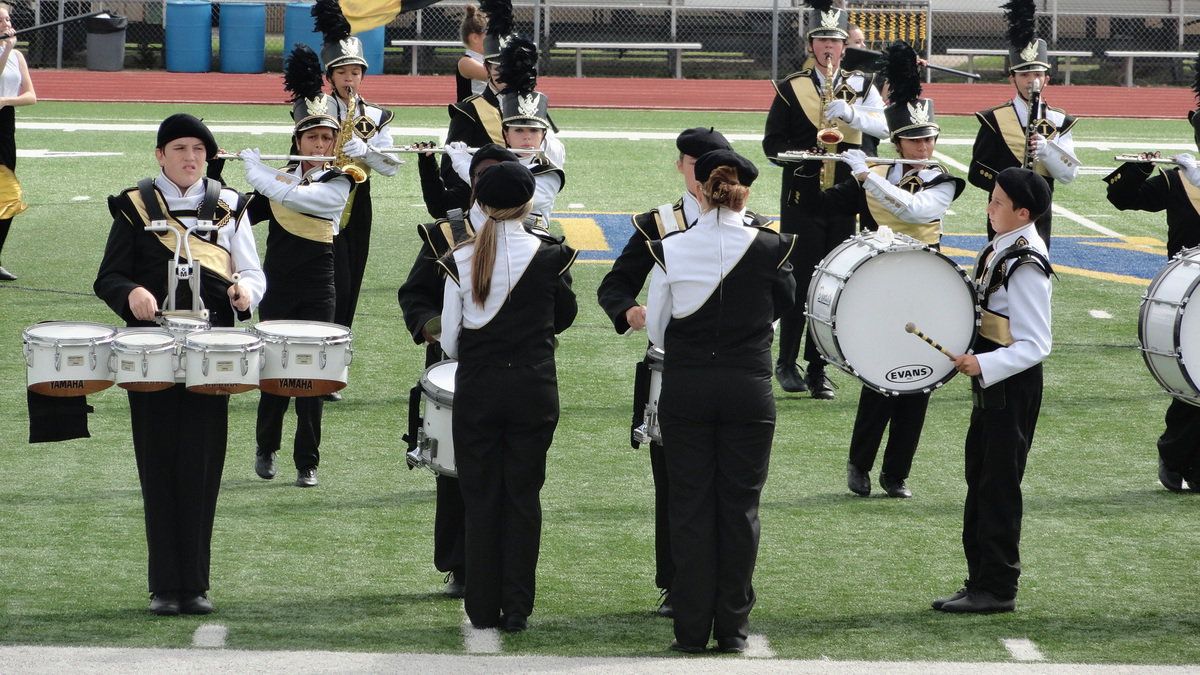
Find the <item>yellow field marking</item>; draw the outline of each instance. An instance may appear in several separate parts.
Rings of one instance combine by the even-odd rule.
[[[1125,237],[1123,242],[1079,242],[1083,245],[1087,245],[1125,250],[1164,256],[1167,254],[1165,242],[1153,237]]]
[[[608,251],[612,250],[602,230],[594,218],[570,217],[556,217],[555,220],[562,226],[564,234],[571,247],[577,250],[602,251]]]

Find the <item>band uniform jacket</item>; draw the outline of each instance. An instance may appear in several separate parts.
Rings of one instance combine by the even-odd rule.
[[[665,204],[655,209],[632,216],[631,221],[634,230],[627,243],[614,262],[612,269],[605,275],[597,290],[598,301],[612,322],[617,334],[625,334],[631,329],[624,315],[629,308],[639,305],[638,297],[655,263],[646,242],[659,240],[673,232],[686,230],[695,224],[699,216],[699,205],[693,194],[685,192],[674,204]],[[752,227],[766,227],[770,222],[768,218],[747,210],[743,214],[743,224]]]
[[[416,259],[405,282],[398,290],[398,302],[402,310],[405,323],[415,344],[424,344],[423,330],[433,319],[440,319],[445,285],[444,270],[439,266],[437,261],[447,256],[454,247],[474,235],[475,229],[474,223],[483,223],[487,218],[477,206],[473,206],[470,212],[457,222],[448,218],[441,218],[434,222],[418,225],[417,230],[422,243]]]
[[[95,293],[130,326],[154,326],[134,317],[128,305],[129,293],[140,286],[153,293],[161,309],[167,306],[168,264],[173,258],[178,234],[194,223],[208,178],[201,180],[183,194],[161,174],[154,180],[154,193],[172,231],[166,233],[146,232],[149,216],[137,186],[108,198],[113,221],[94,287]],[[213,222],[219,229],[214,233],[192,233],[189,240],[193,257],[200,265],[202,301],[214,326],[234,326],[234,313],[227,294],[234,271],[241,275],[240,285],[251,297],[252,310],[265,293],[266,281],[260,265],[254,236],[245,212],[248,201],[235,190],[224,188],[220,191]],[[176,285],[175,307],[183,311],[193,307],[190,286],[186,280],[180,280]]]
[[[818,148],[817,134],[824,112],[824,74],[812,69],[804,69],[772,83],[776,93],[767,117],[762,147],[768,158],[790,151],[810,151]],[[859,71],[843,71],[836,72],[833,96],[851,103],[882,109],[884,104],[879,92],[872,84],[873,78]],[[818,180],[821,161],[791,162],[786,163],[770,160],[782,167],[781,201],[786,205],[791,197],[794,179],[803,177]],[[861,147],[863,133],[838,120],[834,123],[843,134],[843,141],[837,145],[836,152]],[[834,162],[836,183],[851,176],[844,162]]]
[[[502,128],[501,116],[497,94],[488,86],[483,93],[448,105],[449,125],[446,137],[446,143],[461,142],[472,148],[479,148],[489,143],[505,145]],[[448,203],[446,208],[459,208],[465,211],[469,208],[470,188],[469,183],[461,178],[455,170],[448,153],[443,155],[441,163],[441,175],[443,183],[450,196],[457,196],[460,201]]]
[[[981,251],[976,267],[976,283],[981,302],[982,318],[974,350],[977,356],[981,373],[977,378],[981,386],[985,388],[1038,365],[1049,355],[1052,346],[1050,297],[1052,289],[1050,279],[1052,273],[1045,244],[1031,223],[1010,232],[1000,234]]]
[[[1016,97],[1011,101],[975,114],[981,125],[974,144],[968,178],[971,184],[990,193],[994,185],[996,175],[1005,168],[1021,166],[1024,160],[1028,119],[1028,104]],[[1070,182],[1079,168],[1075,159],[1071,131],[1077,120],[1060,109],[1043,104],[1043,116],[1037,123],[1038,132],[1062,153],[1055,152],[1035,164],[1034,170],[1045,178],[1052,191],[1055,181]],[[1063,162],[1064,155],[1075,162]]]
[[[927,166],[917,171],[903,165],[881,165],[870,166],[867,178],[861,183],[854,177],[837,184],[825,191],[820,191],[817,185],[809,183],[800,188],[800,205],[817,210],[833,210],[842,213],[859,215],[860,228],[865,231],[876,231],[881,224],[930,245],[940,244],[941,220],[949,206],[965,189],[965,181],[950,174],[939,166]]]
[[[1200,245],[1200,188],[1193,186],[1184,179],[1178,168],[1172,168],[1153,175],[1154,168],[1153,164],[1128,162],[1122,165],[1106,177],[1108,200],[1119,210],[1140,210],[1150,212],[1167,211],[1167,254],[1172,257],[1183,249]]]

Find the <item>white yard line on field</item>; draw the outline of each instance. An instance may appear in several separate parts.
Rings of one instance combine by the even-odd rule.
[[[499,654],[502,648],[499,631],[495,629],[479,629],[474,627],[468,619],[464,618],[462,629],[464,641],[464,650],[469,654]]]
[[[1014,639],[1002,639],[1000,640],[1003,645],[1009,652],[1013,658],[1019,661],[1043,661],[1046,659],[1033,641],[1023,638],[1016,638]]]
[[[227,627],[219,624],[203,624],[197,628],[193,635],[192,642],[192,647],[209,648],[222,648],[225,646],[228,633]]]
[[[761,634],[750,634],[747,639],[747,647],[744,653],[746,657],[750,658],[773,659],[776,655],[769,643],[766,636]]]

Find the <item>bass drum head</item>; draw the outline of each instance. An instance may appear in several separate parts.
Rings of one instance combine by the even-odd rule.
[[[954,354],[963,354],[971,347],[976,331],[978,312],[974,289],[962,268],[943,255],[930,249],[914,248],[889,251],[874,256],[855,269],[846,282],[834,311],[834,335],[846,362],[845,368],[873,389],[888,395],[919,392],[940,386],[956,373],[950,359],[905,329],[909,322]]]

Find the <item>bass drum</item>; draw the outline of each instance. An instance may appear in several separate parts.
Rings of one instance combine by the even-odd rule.
[[[865,233],[851,237],[834,249],[816,268],[809,288],[806,309],[810,333],[824,360],[861,380],[866,386],[885,395],[928,392],[943,385],[956,373],[952,361],[905,329],[909,322],[954,354],[963,354],[970,348],[979,326],[980,312],[974,285],[965,270],[945,255],[904,234]]]
[[[1195,405],[1200,405],[1200,389],[1196,386],[1200,379],[1200,310],[1188,311],[1188,307],[1200,281],[1200,246],[1181,251],[1155,276],[1142,299],[1139,316],[1139,338],[1140,348],[1149,371],[1162,388],[1177,399]]]

